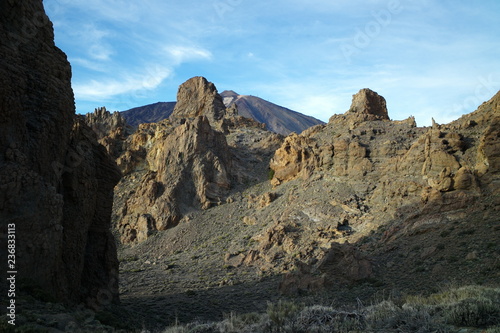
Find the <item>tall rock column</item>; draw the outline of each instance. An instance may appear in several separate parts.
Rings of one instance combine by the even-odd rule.
[[[110,231],[110,217],[112,202],[113,188],[120,176],[119,171],[107,155],[105,149],[97,143],[95,135],[83,122],[75,118],[74,96],[71,87],[71,69],[65,54],[55,46],[52,24],[44,12],[42,0],[0,1],[0,229],[0,234],[5,241],[8,229],[15,229],[17,286],[22,291],[36,286],[60,301],[73,302],[91,301],[104,293],[109,302],[117,299],[117,272],[118,264],[113,236]],[[2,262],[6,263],[7,247],[2,240],[0,251]]]

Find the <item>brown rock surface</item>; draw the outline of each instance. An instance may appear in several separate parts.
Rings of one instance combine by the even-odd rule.
[[[57,300],[74,302],[89,301],[99,295],[106,294],[106,302],[118,299],[117,277],[118,265],[113,237],[109,229],[113,187],[121,175],[108,157],[103,147],[99,145],[93,132],[74,116],[74,99],[71,87],[71,69],[64,53],[55,47],[52,25],[44,12],[42,1],[3,1],[0,5],[0,33],[2,40],[0,51],[0,225],[3,236],[7,231],[7,226],[14,224],[16,231],[16,267],[19,286],[41,288]],[[7,247],[0,249],[3,259]]]
[[[153,231],[162,230],[176,226],[183,215],[191,209],[205,209],[225,201],[227,192],[231,185],[231,178],[229,172],[231,165],[227,143],[223,134],[214,130],[205,116],[199,116],[192,120],[188,120],[174,129],[167,137],[158,140],[148,149],[147,158],[148,169],[131,196],[127,198],[118,218],[119,229],[124,243],[145,240]]]
[[[139,244],[122,248],[123,300],[149,317],[153,312],[163,319],[165,313],[179,313],[188,321],[201,316],[210,319],[235,310],[243,313],[267,311],[264,300],[275,302],[292,297],[294,302],[348,302],[355,307],[357,299],[365,304],[389,291],[395,295],[419,295],[434,291],[449,283],[461,285],[480,282],[485,285],[498,286],[499,278],[498,213],[500,209],[498,174],[489,168],[494,157],[496,141],[494,117],[500,112],[495,98],[485,103],[476,111],[451,124],[436,124],[431,128],[417,128],[412,117],[402,121],[375,120],[358,122],[353,114],[335,116],[329,124],[315,127],[285,140],[266,133],[263,129],[233,121],[224,130],[232,162],[231,171],[238,175],[232,179],[228,200],[207,210],[195,209],[184,215],[182,223]],[[271,185],[267,168],[273,149],[278,150],[273,159],[280,185]],[[278,289],[281,280],[281,290],[293,295],[281,295]],[[141,223],[148,224],[147,217]],[[177,319],[171,314],[170,321]]]
[[[324,257],[312,266],[306,265],[300,265],[297,271],[284,275],[279,287],[280,291],[284,293],[296,293],[302,291],[318,291],[341,284],[349,284],[370,278],[373,272],[372,264],[368,258],[352,245],[346,244],[332,243]]]
[[[267,167],[271,155],[281,142],[281,137],[266,130],[264,125],[237,115],[237,110],[233,107],[226,109],[218,104],[219,96],[214,85],[203,78],[197,77],[187,81],[179,89],[179,101],[172,119],[150,124],[141,124],[135,132],[121,141],[122,152],[116,160],[125,177],[116,189],[113,218],[123,243],[141,242],[157,231],[174,227],[191,212],[212,207],[233,200],[228,196],[231,186],[255,181],[267,174]],[[201,110],[199,114],[191,110]]]
[[[177,103],[170,118],[171,119],[193,118],[204,115],[208,118],[210,122],[215,122],[220,120],[224,117],[226,109],[221,96],[219,95],[215,86],[213,83],[209,82],[203,77],[194,77],[182,84],[179,88],[177,96]]]
[[[353,106],[345,114],[332,117],[329,124],[310,129],[299,135],[293,134],[287,137],[272,159],[270,166],[274,173],[272,183],[277,191],[288,183],[300,184],[301,189],[291,190],[288,199],[290,212],[280,217],[281,225],[293,222],[299,225],[300,232],[294,233],[296,248],[284,247],[282,241],[271,242],[276,246],[256,247],[251,251],[258,251],[261,262],[253,263],[269,270],[269,260],[280,271],[287,271],[292,263],[287,259],[292,255],[306,262],[312,258],[320,258],[326,254],[315,247],[326,242],[322,237],[332,237],[355,242],[389,221],[399,225],[392,237],[403,238],[408,234],[426,233],[440,227],[448,217],[465,210],[471,213],[484,208],[477,204],[480,199],[488,201],[498,190],[494,184],[498,181],[497,162],[499,136],[497,117],[499,113],[498,94],[472,114],[448,125],[435,125],[431,128],[418,128],[412,119],[400,122],[388,121],[384,99],[363,91],[354,97]],[[355,205],[337,199],[355,197]],[[316,191],[326,198],[336,198],[329,203],[334,207],[328,207],[325,200]],[[257,214],[252,217],[258,221],[266,218]],[[350,230],[343,237],[338,230]],[[276,239],[287,239],[285,233]],[[474,126],[467,125],[473,120]]]
[[[357,94],[353,95],[352,103],[348,113],[355,114],[361,116],[366,120],[389,120],[386,104],[385,98],[379,95],[375,92],[369,89],[365,88],[360,90]]]
[[[132,129],[126,122],[122,115],[118,112],[108,112],[105,107],[100,108],[96,108],[94,112],[87,114],[84,118],[87,125],[96,133],[99,143],[103,145],[111,156],[116,159],[118,157],[122,154],[124,149],[123,144],[124,140],[131,134]]]

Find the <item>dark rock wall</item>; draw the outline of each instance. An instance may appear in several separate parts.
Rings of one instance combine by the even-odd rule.
[[[1,0],[0,5],[0,226],[3,240],[9,224],[16,224],[16,265],[18,285],[20,289],[39,287],[59,301],[80,302],[106,292],[110,301],[117,299],[117,271],[118,265],[113,237],[109,230],[113,188],[121,175],[103,147],[98,144],[94,133],[75,116],[74,98],[71,86],[71,68],[64,53],[55,46],[52,25],[45,13],[41,0]],[[2,263],[7,248],[2,240]]]

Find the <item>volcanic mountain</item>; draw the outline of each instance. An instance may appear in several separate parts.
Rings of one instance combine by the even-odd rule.
[[[238,109],[238,114],[244,117],[255,120],[266,125],[269,130],[282,135],[287,135],[293,132],[300,133],[307,128],[324,123],[317,119],[275,104],[255,96],[245,95],[240,95],[233,91],[225,91],[220,94],[226,107],[236,105]],[[169,118],[173,112],[177,102],[159,102],[130,109],[121,113],[129,125],[136,127],[140,124],[145,123],[154,123]]]
[[[224,104],[228,107],[235,104],[238,109],[238,114],[245,117],[250,118],[262,123],[265,123],[268,129],[279,134],[287,135],[293,132],[300,133],[307,128],[324,123],[317,119],[275,104],[255,96],[247,95],[240,95],[233,91],[225,91],[220,94],[224,100]]]
[[[120,113],[126,121],[130,126],[136,127],[143,123],[155,123],[168,118],[172,113],[175,107],[176,102],[157,102],[157,103],[136,107]]]

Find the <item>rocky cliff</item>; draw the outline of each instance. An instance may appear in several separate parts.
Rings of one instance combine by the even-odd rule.
[[[222,99],[213,83],[209,82],[203,77],[193,77],[181,85],[180,85],[177,96],[177,103],[170,118],[171,119],[188,119],[203,115],[207,117],[212,123],[222,119],[224,117],[226,109]]]
[[[498,134],[499,94],[480,106],[478,110],[448,125],[435,124],[429,128],[416,128],[413,117],[403,121],[389,121],[385,100],[372,91],[364,89],[354,96],[350,110],[344,114],[333,116],[327,125],[315,127],[301,134],[288,136],[275,154],[270,165],[274,172],[272,185],[280,186],[294,180],[306,189],[289,198],[289,204],[306,196],[308,203],[301,202],[279,218],[276,225],[265,232],[272,234],[279,232],[285,241],[268,243],[269,236],[254,238],[262,244],[247,255],[252,258],[263,258],[261,265],[268,266],[278,252],[299,255],[300,262],[327,257],[332,250],[338,251],[336,242],[369,243],[370,236],[381,229],[388,229],[378,242],[371,243],[373,247],[356,245],[348,251],[355,251],[362,258],[361,253],[369,249],[378,260],[388,260],[383,250],[391,242],[399,244],[394,246],[404,248],[410,244],[421,244],[422,238],[433,239],[437,232],[451,223],[458,225],[470,223],[466,216],[488,215],[500,207],[498,199],[498,145],[500,141]],[[307,272],[299,277],[293,275],[284,281],[285,290],[299,280],[313,288],[336,276],[337,282],[344,275],[334,266],[342,262],[325,265],[324,260],[308,266],[299,266],[301,272]],[[354,254],[346,266],[358,273],[350,276],[350,281],[370,277],[367,261],[359,261]],[[321,255],[313,254],[314,245],[331,238],[337,238],[331,249]],[[422,258],[427,259],[437,252],[436,246],[446,248],[443,244],[426,245]],[[473,227],[488,234],[489,222],[477,221]],[[308,193],[307,187],[326,194],[322,197]],[[443,274],[443,266],[436,266],[432,274]],[[323,276],[326,280],[318,280],[313,276]],[[400,266],[391,260],[388,265]],[[304,214],[304,218],[290,218]],[[300,229],[299,233],[286,230]],[[424,235],[420,238],[408,235]],[[405,253],[406,258],[415,258]],[[324,242],[325,249],[331,247]]]
[[[39,287],[57,300],[74,302],[89,301],[105,294],[107,303],[117,299],[117,273],[118,265],[115,245],[109,222],[112,205],[113,188],[120,176],[119,171],[107,155],[103,147],[98,144],[94,133],[79,119],[75,118],[74,96],[71,87],[71,69],[64,53],[55,47],[52,25],[45,13],[41,1],[1,1],[0,6],[0,34],[2,38],[0,49],[0,216],[2,236],[6,238],[7,226],[15,225],[16,239],[16,269],[18,273],[18,285],[21,291]],[[0,250],[5,256],[6,246]]]
[[[217,318],[228,312],[265,312],[265,302],[291,297],[296,301],[370,301],[389,290],[392,295],[420,294],[434,291],[449,283],[498,285],[500,249],[498,244],[499,180],[498,170],[500,93],[471,113],[451,123],[418,128],[413,117],[400,121],[390,121],[386,99],[365,88],[353,96],[352,106],[345,113],[332,116],[328,124],[314,126],[304,132],[283,137],[266,130],[258,122],[239,116],[236,110],[225,110],[221,120],[209,121],[206,114],[142,125],[123,142],[124,151],[116,160],[126,175],[116,187],[113,220],[124,244],[120,247],[122,300],[146,316],[175,321],[174,313],[181,314],[180,320]],[[197,101],[216,96],[209,88],[192,91]]]
[[[125,176],[116,189],[113,219],[124,243],[135,243],[143,241],[156,232],[174,227],[183,219],[187,221],[192,211],[203,210],[227,202],[230,189],[239,184],[260,178],[260,174],[267,172],[267,164],[272,153],[280,141],[279,136],[263,129],[261,124],[237,115],[237,110],[233,108],[226,109],[214,85],[201,77],[194,77],[180,86],[177,103],[171,119],[151,124],[143,124],[122,142],[123,153],[115,157]],[[256,165],[260,165],[260,170],[255,170]]]
[[[146,156],[148,167],[146,173],[142,175],[133,194],[127,198],[125,204],[121,209],[119,228],[123,242],[144,241],[153,231],[162,230],[176,226],[184,214],[193,208],[206,209],[225,200],[225,195],[231,184],[229,171],[231,162],[228,155],[228,148],[224,135],[214,130],[205,116],[199,116],[176,127],[165,138],[158,140],[148,149]]]

